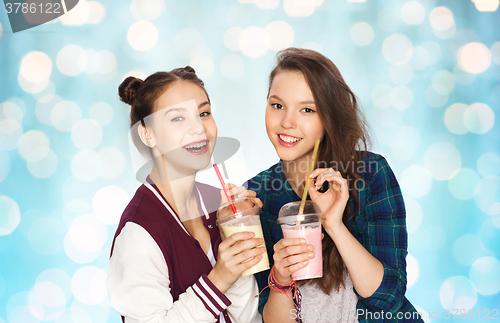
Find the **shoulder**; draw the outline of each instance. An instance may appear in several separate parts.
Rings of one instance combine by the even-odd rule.
[[[368,151],[359,151],[358,154],[358,163],[357,172],[365,181],[369,182],[376,182],[380,180],[391,180],[391,178],[395,177],[391,168],[388,162],[385,157],[380,154],[375,153]]]
[[[125,223],[130,221],[135,222],[141,219],[145,215],[162,213],[163,209],[159,207],[161,203],[151,190],[144,185],[141,185],[137,190],[135,194],[125,209],[123,213],[120,221]]]
[[[274,179],[279,177],[279,175],[282,171],[281,161],[267,169],[259,173],[255,176],[242,185],[249,190],[256,191],[258,193],[262,190],[266,190],[266,188],[269,188],[271,183]]]
[[[149,232],[151,229],[156,227],[159,223],[163,223],[169,217],[165,217],[165,212],[169,212],[151,190],[144,185],[141,185],[137,190],[135,194],[123,212],[121,217],[115,234],[115,238],[119,235],[127,223],[131,222],[137,224]]]

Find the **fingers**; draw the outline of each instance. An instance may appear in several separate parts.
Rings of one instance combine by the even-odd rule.
[[[243,191],[237,196],[242,197],[256,198],[257,195],[256,192],[250,190],[246,190],[242,187],[244,190],[245,191]]]
[[[309,176],[309,178],[315,178],[321,174],[327,171],[332,170],[334,170],[331,168],[318,168],[314,170],[313,171]]]
[[[283,238],[274,245],[274,249],[276,253],[278,251],[289,246],[298,245],[305,245],[306,241],[304,238]]]
[[[235,198],[241,197],[240,194],[246,191],[246,188],[242,186],[237,186],[233,184],[227,182],[226,187],[228,190],[229,195],[234,199]]]
[[[225,250],[236,244],[237,242],[246,240],[251,239],[255,236],[255,232],[245,231],[243,232],[237,232],[232,234],[223,241],[221,243],[219,247],[220,251]]]

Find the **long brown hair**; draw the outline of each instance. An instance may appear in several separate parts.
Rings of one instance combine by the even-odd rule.
[[[203,81],[197,76],[195,71],[190,65],[183,68],[176,68],[169,72],[157,72],[147,77],[144,81],[136,77],[130,76],[123,80],[118,89],[120,100],[125,103],[131,105],[131,110],[130,115],[132,132],[132,139],[135,145],[143,155],[151,154],[149,148],[142,143],[137,132],[137,127],[141,124],[146,127],[145,119],[154,112],[154,103],[170,85],[180,81],[186,81],[191,82],[201,87],[205,93],[210,104],[209,96],[205,89]]]
[[[361,179],[360,175],[356,172],[360,158],[364,159],[363,153],[367,150],[369,142],[368,127],[363,115],[358,106],[356,97],[344,80],[336,65],[324,55],[312,50],[293,48],[287,48],[277,53],[277,65],[271,73],[269,81],[269,90],[275,76],[283,71],[298,71],[303,74],[311,90],[319,116],[325,130],[325,134],[319,148],[317,167],[331,167],[340,172],[344,178],[348,179],[350,195],[354,200],[354,208],[360,203],[355,185],[357,179]],[[317,283],[324,293],[329,294],[332,289],[339,290],[340,286],[344,286],[345,266],[335,244],[329,235],[325,233],[322,243],[322,250],[324,274],[322,278],[312,280],[311,283]],[[345,225],[354,214],[348,204],[344,211],[342,219]]]

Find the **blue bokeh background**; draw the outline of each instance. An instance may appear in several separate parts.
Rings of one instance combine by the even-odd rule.
[[[497,119],[500,109],[500,14],[497,0],[420,0],[416,1],[278,0],[177,1],[165,0],[102,1],[82,1],[69,13],[49,23],[18,33],[12,33],[5,10],[0,13],[0,322],[120,322],[119,317],[109,305],[105,285],[110,247],[120,214],[140,184],[135,179],[128,148],[129,108],[118,100],[117,87],[128,74],[142,78],[154,72],[192,64],[207,85],[220,135],[239,139],[242,148],[225,163],[230,181],[239,184],[278,161],[275,152],[266,135],[264,121],[268,77],[278,49],[290,46],[316,49],[333,60],[359,99],[372,130],[372,150],[386,156],[403,190],[408,216],[409,243],[407,296],[428,321],[447,321],[444,309],[469,311],[469,320],[500,315],[500,130]],[[214,173],[206,171],[199,174],[199,180],[218,186]]]

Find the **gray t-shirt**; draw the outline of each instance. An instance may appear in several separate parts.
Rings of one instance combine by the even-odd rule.
[[[302,301],[300,317],[303,323],[332,323],[330,322],[353,323],[358,322],[356,316],[356,305],[358,301],[358,297],[353,290],[353,285],[350,276],[347,272],[344,278],[345,288],[340,287],[338,292],[333,290],[329,295],[325,294],[317,284],[311,284],[299,285],[298,287],[302,295]]]

